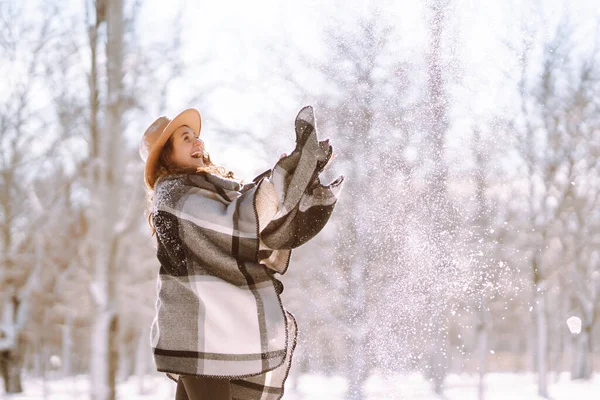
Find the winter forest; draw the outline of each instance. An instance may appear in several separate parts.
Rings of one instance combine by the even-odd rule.
[[[203,117],[202,135],[213,161],[249,181],[294,148],[293,120],[300,107],[314,106],[320,136],[331,140],[336,156],[324,173],[330,178],[345,175],[344,187],[329,224],[315,238],[293,252],[289,271],[282,276],[284,305],[298,320],[299,337],[283,399],[295,400],[482,399],[600,399],[600,101],[600,4],[598,0],[480,1],[468,0],[236,1],[232,2],[136,0],[1,0],[0,15],[0,396],[9,399],[174,399],[175,384],[154,368],[150,344],[150,325],[154,317],[159,264],[147,220],[148,209],[138,144],[146,127],[160,115],[173,116],[186,107],[198,107]]]

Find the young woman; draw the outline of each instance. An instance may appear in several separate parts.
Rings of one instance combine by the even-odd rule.
[[[332,157],[332,148],[328,141],[318,141],[312,107],[304,107],[295,120],[296,147],[289,156],[283,155],[273,168],[259,175],[251,183],[242,183],[224,168],[213,165],[201,138],[201,116],[197,109],[187,109],[172,119],[160,116],[146,131],[140,144],[140,154],[145,164],[144,177],[149,196],[149,223],[157,242],[157,257],[160,263],[157,285],[156,315],[151,327],[151,343],[157,369],[177,382],[176,399],[212,399],[274,400],[283,397],[283,386],[288,374],[296,339],[296,324],[292,315],[283,308],[280,298],[283,286],[274,276],[287,271],[292,249],[308,241],[324,227],[334,209],[344,176],[325,186],[320,184],[319,175]]]

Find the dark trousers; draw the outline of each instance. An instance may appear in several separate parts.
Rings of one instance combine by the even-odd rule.
[[[204,377],[185,376],[181,375],[178,381],[176,391],[176,400],[231,400],[231,396],[230,381],[227,379],[220,379]]]

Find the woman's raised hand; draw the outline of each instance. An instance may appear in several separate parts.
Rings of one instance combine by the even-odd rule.
[[[334,152],[325,166],[324,169],[328,167],[331,163],[331,161],[335,158],[337,154],[335,153]],[[288,155],[286,153],[282,153],[280,156],[280,160]]]

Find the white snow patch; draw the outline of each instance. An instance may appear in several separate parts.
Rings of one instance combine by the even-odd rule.
[[[573,316],[569,318],[568,318],[566,322],[571,333],[576,334],[580,334],[581,330],[582,323],[580,318]]]
[[[440,400],[432,391],[431,384],[420,373],[390,374],[377,373],[370,376],[365,385],[365,400],[421,399],[419,400]],[[26,400],[37,399],[60,400],[64,399],[79,400],[91,400],[89,380],[87,376],[79,375],[71,377],[42,380],[24,377],[25,392],[21,394],[11,395],[9,400]],[[296,376],[292,374],[286,384],[284,400],[344,400],[348,384],[345,378],[338,376],[328,376],[316,374],[307,374]],[[535,374],[529,373],[490,373],[485,375],[485,400],[494,400],[518,399],[523,400],[538,400]],[[161,374],[144,376],[142,383],[136,377],[117,383],[117,400],[171,400],[175,398],[176,384]],[[590,381],[571,381],[568,373],[562,373],[549,384],[549,394],[553,400],[595,399],[600,391],[600,374],[596,374]],[[449,374],[445,382],[445,399],[450,400],[478,400],[479,374]],[[0,380],[0,393],[4,392]]]

